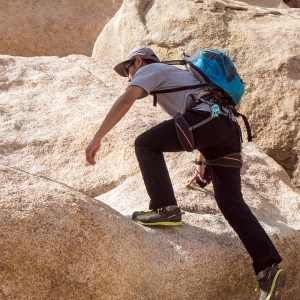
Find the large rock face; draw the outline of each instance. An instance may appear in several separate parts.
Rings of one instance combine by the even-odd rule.
[[[131,48],[136,45],[143,44],[151,46],[158,54],[161,59],[179,59],[183,52],[190,53],[200,48],[223,49],[230,54],[246,84],[246,93],[240,106],[239,110],[248,117],[257,141],[264,151],[284,167],[292,179],[295,187],[300,188],[300,142],[299,127],[300,117],[299,113],[300,99],[300,11],[296,9],[277,9],[272,7],[282,6],[289,7],[279,1],[262,1],[261,8],[238,1],[216,1],[212,0],[194,1],[146,1],[125,0],[121,8],[112,20],[106,26],[98,38],[93,51],[93,57],[98,57],[110,62],[123,59]],[[254,5],[254,1],[244,1]]]
[[[0,215],[0,299],[76,299],[175,299],[217,299],[231,300],[258,299],[253,290],[256,282],[250,259],[237,237],[220,213],[214,201],[212,187],[201,190],[195,186],[189,189],[185,188],[185,183],[193,171],[192,161],[196,155],[192,153],[166,154],[166,159],[179,203],[186,212],[181,228],[146,228],[132,222],[130,216],[133,210],[147,209],[148,200],[135,157],[133,146],[134,138],[141,132],[166,118],[165,114],[152,106],[149,98],[137,101],[127,115],[105,138],[95,167],[87,166],[85,162],[84,150],[112,103],[125,88],[127,84],[114,74],[109,65],[96,59],[73,55],[61,59],[54,57],[28,58],[0,56],[0,123],[0,184],[1,188]],[[298,278],[300,268],[298,254],[300,245],[299,218],[300,195],[294,192],[285,171],[254,144],[246,143],[244,148],[243,189],[245,200],[271,237],[284,259],[282,265],[290,273],[285,299],[297,300],[300,291]]]
[[[97,37],[105,25],[121,6],[122,0],[107,1],[91,0],[50,0],[30,1],[18,0],[10,1],[0,0],[0,54],[16,55],[21,56],[29,56],[48,55],[63,56],[76,53],[87,55],[91,55],[93,46]]]

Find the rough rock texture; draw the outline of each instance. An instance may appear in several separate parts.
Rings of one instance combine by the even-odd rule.
[[[201,48],[223,49],[229,53],[236,65],[243,79],[246,83],[246,93],[240,106],[239,110],[247,115],[258,143],[266,153],[272,157],[286,169],[296,187],[300,189],[300,142],[299,127],[300,117],[299,113],[300,97],[300,9],[282,9],[257,7],[236,1],[216,1],[212,0],[194,1],[164,1],[160,0],[150,1],[143,1],[125,0],[121,8],[111,21],[106,26],[98,38],[93,51],[93,57],[102,58],[110,62],[115,62],[124,58],[129,50],[136,45],[143,44],[151,46],[158,54],[161,59],[179,59],[183,52],[189,53]],[[270,7],[280,5],[279,1],[262,2],[262,6],[268,3]]]
[[[27,56],[49,55],[62,56],[78,53],[77,54],[91,55],[93,46],[97,37],[105,25],[112,17],[122,4],[122,0],[105,1],[93,0],[53,0],[49,1],[45,0],[33,1],[16,0],[10,1],[0,0],[0,54]]]
[[[127,115],[105,139],[95,167],[85,165],[84,150],[99,124],[117,96],[124,90],[127,84],[114,74],[110,65],[92,58],[73,55],[61,59],[53,57],[28,58],[0,56],[0,154],[1,158],[0,169],[0,299],[56,299],[175,299],[217,299],[232,300],[257,299],[254,289],[256,282],[250,259],[237,237],[220,213],[214,201],[211,186],[204,190],[194,187],[189,189],[185,188],[185,183],[193,171],[194,153],[167,154],[166,159],[179,203],[186,212],[182,228],[144,228],[130,221],[132,210],[147,209],[148,200],[135,157],[133,147],[134,138],[147,128],[166,118],[165,114],[158,109],[152,107],[150,98],[137,101]],[[294,192],[286,172],[254,144],[246,143],[244,150],[245,165],[243,169],[243,193],[247,202],[275,243],[284,259],[282,266],[289,271],[289,279],[285,299],[297,300],[300,291],[299,282],[299,261],[300,233],[299,215],[300,195]]]
[[[116,168],[115,157],[121,158],[128,152],[134,154],[134,150],[127,147],[133,141],[129,138],[135,133],[131,132],[122,139],[104,144],[100,159],[105,157],[104,164],[95,168],[85,167],[85,158],[83,154],[88,143],[115,98],[125,87],[117,76],[110,71],[108,73],[106,64],[96,60],[91,60],[86,57],[74,56],[59,59],[50,57],[24,59],[17,57],[1,56],[0,62],[1,68],[1,83],[0,88],[2,92],[0,96],[1,106],[1,133],[0,152],[3,157],[3,162],[29,172],[39,174],[70,185],[76,189],[85,192],[89,189],[89,194],[93,196],[106,192],[120,183],[124,174],[129,174],[138,170],[132,168],[134,156],[124,168]],[[112,177],[107,178],[107,170],[111,170]],[[83,173],[78,173],[78,169],[83,167]],[[129,115],[127,119],[134,124]],[[7,135],[6,131],[12,133]]]

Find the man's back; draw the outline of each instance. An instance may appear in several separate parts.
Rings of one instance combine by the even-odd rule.
[[[187,71],[174,66],[167,65],[162,63],[152,63],[140,68],[130,82],[129,86],[137,85],[144,89],[147,92],[141,96],[146,97],[150,92],[196,85],[200,83],[196,77]],[[184,113],[186,109],[186,105],[187,97],[190,93],[198,92],[204,88],[197,89],[180,91],[169,93],[158,94],[157,97],[158,103],[166,112],[172,116],[175,116],[177,112]]]

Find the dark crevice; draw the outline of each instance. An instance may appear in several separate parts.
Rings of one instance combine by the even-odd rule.
[[[29,175],[34,177],[39,178],[56,183],[66,187],[69,189],[74,191],[78,193],[82,193],[84,195],[88,197],[92,197],[85,192],[80,190],[77,190],[66,184],[65,183],[54,180],[45,176],[34,174],[21,169],[16,167],[9,166],[5,164],[1,163],[1,165],[12,170]]]
[[[58,181],[55,180],[42,175],[31,173],[27,171],[21,169],[17,167],[13,167],[2,163],[1,165],[13,170],[19,172],[26,174],[49,181],[59,184],[68,188],[69,189],[82,194],[88,197],[90,197],[94,198],[102,195],[109,192],[114,189],[116,188],[123,183],[126,179],[126,177],[122,177],[117,181],[98,187],[89,190],[79,189],[78,190],[62,182]]]
[[[300,8],[300,0],[283,0],[283,2],[287,5],[292,8]]]

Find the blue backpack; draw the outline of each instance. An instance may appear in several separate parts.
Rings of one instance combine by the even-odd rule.
[[[243,82],[240,77],[233,63],[230,58],[225,52],[217,50],[201,50],[189,55],[184,54],[181,64],[185,64],[189,71],[202,82],[204,81],[211,87],[221,91],[224,97],[228,100],[228,104],[234,106],[238,104],[242,97],[245,91],[245,87]]]
[[[222,97],[223,102],[231,106],[236,106],[241,99],[245,91],[245,86],[229,56],[225,52],[218,50],[200,50],[190,55],[184,54],[182,60],[163,61],[162,63],[173,65],[185,65],[189,72],[193,74],[201,83],[197,85],[177,88],[174,89],[155,92],[153,94],[178,91],[188,89],[203,87],[207,87],[211,93]]]
[[[190,73],[191,73],[201,82],[196,85],[186,86],[150,92],[154,97],[153,105],[156,106],[157,100],[157,94],[174,92],[178,91],[194,89],[203,87],[207,89],[220,100],[222,104],[228,106],[236,117],[241,116],[246,126],[248,137],[248,141],[252,141],[253,137],[251,131],[250,126],[246,117],[236,111],[235,107],[240,101],[245,91],[245,86],[229,56],[225,52],[218,50],[200,50],[188,55],[184,53],[181,60],[163,61],[161,62],[170,65],[184,65]],[[202,125],[200,123],[195,127]]]

